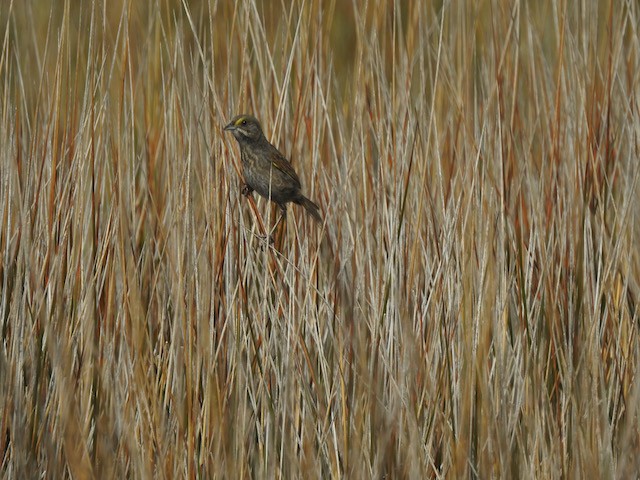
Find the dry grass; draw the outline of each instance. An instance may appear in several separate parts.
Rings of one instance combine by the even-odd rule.
[[[531,478],[630,477],[640,472],[639,368],[640,354],[640,111],[640,7],[633,0],[509,2],[318,1],[19,1],[0,3],[0,330],[0,473],[4,478],[250,478]],[[272,249],[257,235],[275,221],[277,212],[263,200],[248,202],[240,194],[238,147],[221,126],[239,112],[253,112],[261,119],[268,137],[293,160],[306,192],[321,205],[326,221],[320,229],[294,206]]]

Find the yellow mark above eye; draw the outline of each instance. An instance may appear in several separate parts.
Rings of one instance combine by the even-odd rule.
[[[246,120],[245,117],[241,117],[235,122],[235,126],[238,126],[242,124],[242,122]]]

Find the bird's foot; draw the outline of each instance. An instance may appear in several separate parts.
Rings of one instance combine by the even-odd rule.
[[[271,234],[267,235],[257,234],[259,235],[256,235],[263,245],[266,244],[269,246],[273,246],[275,244],[273,236]]]
[[[241,192],[243,196],[247,197],[251,195],[253,191],[253,187],[252,189],[248,184],[244,183],[243,183],[241,187]]]

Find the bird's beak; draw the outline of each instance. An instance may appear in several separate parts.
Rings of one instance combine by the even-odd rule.
[[[236,129],[236,127],[234,123],[232,122],[230,123],[224,127],[224,130],[227,131],[232,131]]]

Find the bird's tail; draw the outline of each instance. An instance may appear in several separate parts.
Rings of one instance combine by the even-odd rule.
[[[322,218],[319,212],[320,212],[319,206],[309,199],[300,194],[300,198],[297,199],[296,202],[297,203],[305,208],[308,214],[312,216],[317,223],[322,223]]]

